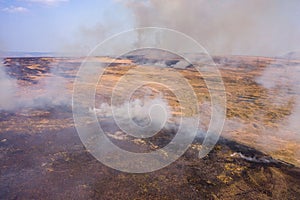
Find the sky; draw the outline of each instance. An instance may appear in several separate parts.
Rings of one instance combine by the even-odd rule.
[[[103,0],[89,0],[85,1],[81,0],[10,0],[0,0],[0,49],[7,51],[43,52],[51,52],[60,51],[69,46],[75,45],[76,41],[79,44],[82,40],[83,46],[86,39],[83,32],[86,32],[86,37],[91,37],[93,29],[96,29],[99,24],[104,24],[106,20],[112,21],[116,20],[121,21],[126,18],[126,14],[115,1]],[[129,28],[126,24],[123,29]]]
[[[224,1],[210,0],[107,0],[0,0],[0,51],[38,52],[66,52],[70,51],[87,52],[110,35],[136,27],[155,26],[174,29],[182,32],[194,38],[213,54],[235,54],[258,55],[276,56],[292,51],[300,51],[300,1],[294,0],[281,1],[277,0],[228,0]]]

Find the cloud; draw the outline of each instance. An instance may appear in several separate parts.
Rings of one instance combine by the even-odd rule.
[[[3,9],[2,10],[2,11],[10,13],[24,13],[29,11],[27,8],[18,6],[9,6],[11,7],[7,7]]]
[[[67,2],[70,0],[26,0],[26,1],[34,3],[37,3],[50,6],[60,4],[58,3]]]

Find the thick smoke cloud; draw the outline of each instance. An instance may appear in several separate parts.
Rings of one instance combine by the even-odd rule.
[[[203,46],[212,55],[246,55],[269,56],[277,56],[295,49],[299,49],[300,39],[299,13],[300,3],[297,1],[284,2],[279,0],[267,0],[263,1],[255,0],[229,0],[225,1],[191,0],[115,0],[113,8],[109,9],[105,15],[101,16],[96,24],[81,24],[73,34],[73,39],[67,38],[61,42],[63,45],[59,51],[66,52],[71,52],[75,55],[86,55],[98,44],[109,37],[120,32],[134,28],[149,27],[160,27],[174,29],[190,36]],[[128,45],[135,41],[124,41],[124,45]],[[137,33],[137,42],[141,38]],[[175,37],[173,45],[177,45]]]
[[[257,0],[249,1],[237,1],[231,0],[227,1],[185,0],[175,0],[171,1],[163,0],[147,0],[143,1],[133,0],[127,0],[122,2],[133,15],[133,19],[136,27],[153,26],[171,28],[180,31],[189,35],[195,39],[201,44],[212,54],[235,54],[258,55],[279,55],[290,50],[297,49],[300,44],[300,30],[298,20],[299,16],[298,12],[300,4],[295,1],[291,1],[287,4],[281,1],[270,1],[272,0],[262,1]],[[176,45],[176,39],[173,44]]]

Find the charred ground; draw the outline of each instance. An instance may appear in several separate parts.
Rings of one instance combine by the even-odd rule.
[[[276,130],[280,123],[292,113],[294,103],[292,97],[284,104],[274,105],[270,100],[274,94],[255,81],[256,77],[260,76],[270,63],[277,63],[275,58],[248,57],[232,56],[230,57],[214,57],[215,62],[222,64],[221,71],[226,88],[228,100],[227,117],[230,123],[226,125],[223,135],[213,150],[204,159],[199,159],[197,155],[202,141],[201,137],[196,139],[187,152],[179,159],[168,167],[152,173],[142,174],[131,174],[119,172],[103,165],[90,155],[81,142],[74,127],[71,106],[49,106],[42,109],[22,108],[9,111],[0,111],[0,199],[296,199],[300,194],[300,179],[299,158],[295,152],[298,148],[298,142],[272,135],[270,144],[279,145],[279,149],[269,149],[257,142],[262,134],[270,134],[266,130]],[[71,93],[73,80],[82,60],[75,58],[8,58],[4,60],[5,68],[10,76],[17,80],[21,91],[32,85],[38,85],[40,80],[54,73],[69,80],[69,88]],[[173,136],[173,132],[162,130],[159,135],[149,140],[135,140],[129,137],[125,140],[119,138],[124,135],[117,129],[112,129],[111,134],[119,136],[109,138],[121,147],[137,151],[150,151],[165,145]],[[131,57],[117,60],[118,63],[107,69],[103,79],[105,85],[98,90],[103,92],[96,94],[100,101],[107,101],[111,83],[127,71],[130,66],[142,61],[149,63],[152,58],[145,59],[139,54],[137,57]],[[192,68],[181,69],[181,73],[188,78],[199,95],[199,103],[210,99],[202,79]],[[178,103],[171,94],[166,91],[168,103],[174,107]],[[99,122],[105,125],[113,122],[107,118]],[[103,62],[110,63],[108,58],[98,58]],[[176,64],[177,59],[168,61],[169,65]],[[63,66],[58,70],[52,70],[56,66]]]

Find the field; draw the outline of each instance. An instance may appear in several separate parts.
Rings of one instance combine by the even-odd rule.
[[[198,136],[185,154],[172,164],[158,171],[142,174],[130,174],[111,169],[95,159],[83,145],[76,131],[72,111],[72,96],[74,80],[83,58],[32,57],[28,58],[5,58],[3,67],[10,78],[16,82],[16,94],[10,110],[0,110],[0,199],[172,199],[296,199],[300,192],[300,143],[299,126],[297,122],[299,118],[300,82],[296,79],[300,73],[300,59],[241,56],[214,56],[213,60],[218,66],[225,86],[227,103],[225,125],[218,143],[208,155],[202,159],[197,158],[203,138]],[[206,131],[210,118],[210,94],[201,75],[191,66],[175,68],[171,67],[162,68],[157,66],[160,60],[146,55],[130,55],[115,60],[108,57],[96,57],[91,61],[109,64],[96,87],[95,106],[103,115],[103,105],[109,105],[111,101],[111,93],[115,85],[129,70],[134,69],[137,77],[142,76],[155,80],[170,79],[175,71],[181,74],[193,88],[197,97],[201,118],[200,128]],[[109,114],[105,112],[105,116],[99,115],[98,120],[107,135],[113,143],[127,150],[139,152],[148,152],[163,147],[174,137],[176,130],[163,128],[154,138],[144,139],[136,139],[119,129]],[[163,86],[150,83],[139,88],[133,93],[131,101],[138,99],[155,99],[162,96],[170,107],[172,118],[169,123],[178,117],[187,117],[194,111],[180,105],[175,94]],[[153,74],[143,74],[143,70],[139,71],[140,64],[146,62]],[[132,79],[119,85],[122,91],[136,83]],[[179,58],[169,58],[165,63],[177,63]],[[86,125],[93,122],[86,121]]]

